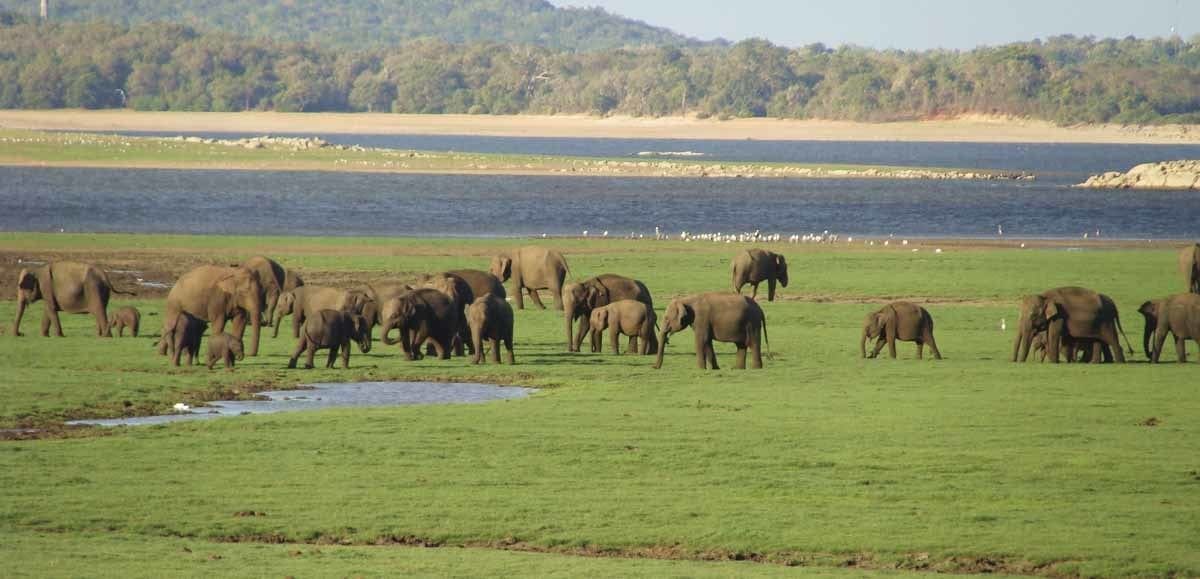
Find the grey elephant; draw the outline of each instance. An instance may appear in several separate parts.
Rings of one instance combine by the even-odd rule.
[[[551,291],[555,309],[562,310],[561,292],[569,270],[566,260],[559,252],[535,246],[527,246],[493,257],[488,271],[502,281],[512,280],[512,292],[516,305],[516,309],[524,309],[524,294],[527,290],[531,298],[540,309],[546,309],[537,291],[544,289]]]
[[[1138,310],[1144,319],[1143,348],[1144,353],[1148,360],[1153,360],[1152,349],[1154,336],[1158,325],[1158,314],[1157,310],[1164,300],[1159,298],[1158,300],[1148,300],[1142,303]]]
[[[200,349],[204,333],[208,327],[208,323],[185,312],[179,312],[171,325],[173,329],[172,341],[169,345],[170,364],[174,366],[180,366],[181,358],[186,355],[188,366],[194,365],[196,359],[200,354]]]
[[[713,292],[678,298],[670,302],[664,314],[658,341],[660,345],[654,368],[661,368],[669,337],[691,326],[694,331],[697,365],[701,369],[719,369],[713,345],[714,341],[728,342],[737,345],[736,369],[745,369],[747,351],[752,355],[752,368],[762,368],[762,343],[767,340],[767,326],[765,316],[759,305],[752,299],[736,294],[720,292]]]
[[[292,315],[293,337],[299,338],[301,328],[308,317],[314,316],[322,310],[336,310],[359,314],[375,319],[374,308],[378,307],[376,302],[364,290],[334,288],[330,287],[305,285],[286,292],[280,298],[276,313],[274,336],[278,336],[278,327],[285,315]]]
[[[282,293],[304,285],[303,279],[297,274],[285,268],[277,262],[264,256],[255,256],[246,260],[241,266],[256,272],[262,285],[265,320],[268,325],[273,324],[277,302]]]
[[[1179,271],[1184,277],[1188,293],[1193,293],[1200,294],[1200,243],[1196,243],[1182,249],[1179,255]]]
[[[288,367],[295,368],[301,352],[307,354],[305,369],[313,369],[315,352],[321,349],[329,349],[326,367],[333,368],[340,351],[343,369],[348,369],[352,343],[356,343],[363,354],[369,353],[371,348],[371,331],[367,319],[362,315],[340,310],[325,309],[306,319],[295,349],[290,357]]]
[[[1159,301],[1155,310],[1156,326],[1151,360],[1155,363],[1159,362],[1168,332],[1174,337],[1178,363],[1186,363],[1186,340],[1200,341],[1200,295],[1191,293],[1172,295]]]
[[[132,337],[138,337],[140,328],[140,320],[141,316],[140,312],[136,307],[130,306],[124,306],[115,311],[110,317],[109,322],[110,330],[116,330],[118,337],[123,337],[126,328],[130,329]]]
[[[477,298],[466,310],[467,323],[470,329],[473,346],[473,354],[472,363],[479,364],[484,360],[484,340],[488,341],[490,348],[490,358],[493,363],[500,364],[500,346],[504,344],[508,364],[516,364],[513,351],[514,315],[512,307],[501,297],[488,293]]]
[[[436,289],[449,296],[458,310],[459,324],[458,335],[454,343],[453,348],[456,356],[463,356],[464,344],[474,353],[470,332],[465,315],[466,308],[474,302],[475,295],[471,286],[465,279],[455,274],[446,272],[435,274],[427,274],[418,278],[417,283],[418,287]]]
[[[242,338],[247,318],[252,328],[252,339],[247,355],[257,356],[260,334],[263,291],[256,272],[238,267],[200,266],[184,274],[174,285],[167,296],[164,318],[164,326],[159,348],[160,353],[165,353],[173,335],[175,322],[180,312],[186,312],[199,319],[209,322],[215,334],[224,333],[227,320],[233,322],[232,333]]]
[[[22,269],[18,275],[16,316],[12,328],[13,335],[21,337],[20,326],[27,305],[43,300],[44,312],[41,324],[41,336],[49,337],[52,328],[56,337],[64,337],[58,312],[92,314],[95,318],[98,337],[111,337],[107,312],[107,305],[112,294],[136,295],[135,294],[115,289],[102,269],[91,264],[64,261],[48,263],[34,269]]]
[[[381,330],[381,340],[388,346],[400,344],[407,359],[414,360],[421,357],[420,346],[428,340],[432,340],[438,359],[449,359],[454,340],[458,335],[459,322],[457,309],[451,299],[441,291],[429,288],[420,288],[408,292],[385,303],[381,308],[383,319]],[[394,329],[399,331],[399,340],[393,340],[388,336]]]
[[[471,269],[458,269],[447,271],[442,273],[460,277],[468,283],[474,296],[478,297],[489,293],[501,299],[506,299],[507,295],[501,279],[486,271]]]
[[[1013,345],[1012,361],[1026,361],[1036,333],[1047,332],[1045,341],[1047,356],[1052,363],[1058,363],[1061,359],[1059,353],[1065,338],[1076,340],[1096,340],[1111,349],[1115,362],[1124,363],[1124,353],[1120,346],[1118,332],[1123,334],[1116,305],[1110,297],[1086,288],[1067,286],[1053,289],[1023,298],[1018,323],[1018,332]],[[1100,357],[1092,356],[1092,362],[1097,363],[1101,361]]]
[[[917,347],[917,357],[922,360],[924,346],[928,344],[935,358],[942,359],[933,334],[934,321],[928,311],[921,306],[905,301],[898,301],[887,305],[874,312],[867,314],[863,322],[860,344],[860,353],[862,357],[876,358],[886,343],[891,358],[895,359],[897,355],[895,343],[898,340],[915,342]],[[875,346],[869,356],[866,350],[867,339],[877,339]]]
[[[242,361],[245,355],[242,339],[235,335],[223,332],[215,333],[208,338],[207,368],[213,370],[218,361],[223,361],[225,368],[231,371],[235,368],[235,361]]]
[[[655,342],[656,316],[653,308],[640,301],[626,299],[593,309],[590,316],[592,352],[600,352],[604,332],[610,329],[610,349],[613,354],[619,354],[619,341],[621,334],[631,338],[626,354],[651,354],[650,345]]]
[[[624,299],[640,301],[653,310],[653,299],[648,289],[641,281],[614,274],[603,274],[581,281],[568,284],[562,290],[562,300],[568,351],[578,352],[586,335],[590,330],[590,315],[593,310]],[[657,339],[653,339],[648,345],[650,354],[656,353],[659,345]],[[573,336],[573,323],[575,319],[579,321],[578,331]],[[633,347],[633,338],[629,346]]]
[[[732,281],[734,290],[740,294],[746,283],[752,286],[752,299],[756,297],[759,284],[765,280],[768,284],[768,301],[774,301],[777,282],[786,288],[788,284],[788,270],[786,260],[783,255],[760,249],[749,249],[734,256],[731,266],[732,272]]]
[[[1065,358],[1068,363],[1078,362],[1089,363],[1095,360],[1102,360],[1110,363],[1113,359],[1112,349],[1098,340],[1086,339],[1075,339],[1068,336],[1062,336],[1060,346],[1061,351],[1065,352]],[[1047,355],[1046,343],[1048,332],[1044,331],[1035,335],[1030,347],[1030,352],[1038,362],[1045,362]]]

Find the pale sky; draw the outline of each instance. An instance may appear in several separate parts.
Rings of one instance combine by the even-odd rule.
[[[1200,0],[549,0],[559,6],[600,6],[608,11],[702,39],[721,37],[734,41],[752,37],[765,38],[779,45],[798,46],[819,42],[832,46],[849,43],[868,47],[911,49],[945,48],[966,49],[1065,34],[1120,38],[1131,35],[1144,38],[1170,36],[1173,25],[1184,39],[1200,33]]]

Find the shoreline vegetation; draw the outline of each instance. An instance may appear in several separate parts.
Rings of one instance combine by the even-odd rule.
[[[262,137],[238,139],[217,139],[194,136],[144,137],[87,133],[51,132],[0,129],[0,165],[43,167],[90,167],[97,168],[256,170],[512,175],[592,176],[688,178],[860,178],[982,180],[1033,179],[1031,174],[1005,171],[861,165],[730,162],[633,158],[594,158],[557,156],[440,152],[333,145],[314,137]]]
[[[872,123],[847,121],[768,118],[702,119],[695,116],[657,117],[570,115],[484,115],[444,114],[228,112],[161,112],[122,110],[55,109],[51,110],[0,110],[0,128],[38,130],[103,132],[129,131],[175,133],[200,133],[426,135],[465,135],[495,137],[595,138],[800,141],[1035,143],[1046,144],[1200,144],[1200,128],[1187,125],[1145,125],[1087,124],[1064,126],[1045,121],[1001,116],[969,115],[933,120]]]

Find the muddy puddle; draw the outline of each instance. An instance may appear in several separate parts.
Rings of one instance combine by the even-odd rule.
[[[361,383],[326,383],[309,385],[310,390],[270,391],[258,393],[264,399],[245,401],[214,401],[205,406],[166,415],[112,419],[81,420],[68,422],[69,425],[120,426],[148,425],[246,415],[286,412],[313,411],[334,408],[375,407],[427,404],[460,404],[524,398],[530,395],[535,389],[470,383],[398,382],[365,382]]]

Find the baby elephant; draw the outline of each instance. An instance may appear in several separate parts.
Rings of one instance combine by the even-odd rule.
[[[288,368],[295,368],[300,354],[307,351],[306,369],[314,369],[314,356],[318,349],[329,349],[329,354],[326,367],[333,368],[340,349],[343,369],[347,369],[349,365],[351,342],[357,342],[362,353],[369,353],[371,346],[371,329],[365,317],[361,315],[343,311],[325,309],[306,319],[301,330],[297,345],[289,361]]]
[[[188,361],[188,365],[194,365],[196,359],[199,355],[201,342],[208,325],[205,321],[197,318],[185,312],[181,312],[176,319],[172,335],[174,339],[169,343],[172,366],[180,366],[180,357],[186,354]]]
[[[869,358],[876,358],[886,342],[891,359],[897,358],[895,340],[916,342],[918,359],[923,358],[923,346],[928,343],[936,359],[942,359],[933,336],[933,320],[929,313],[922,307],[909,302],[897,301],[867,315],[864,320],[860,345],[861,357],[868,357],[865,347],[867,340],[877,338],[877,343]]]
[[[240,361],[244,359],[244,351],[242,339],[227,332],[209,336],[207,365],[209,370],[213,370],[217,361],[223,360],[226,368],[230,370],[234,368],[234,359]]]
[[[513,337],[514,317],[513,310],[506,300],[490,293],[476,298],[466,311],[466,319],[470,330],[474,352],[472,362],[479,365],[483,360],[483,342],[485,338],[490,344],[490,358],[493,363],[500,364],[500,343],[505,344],[507,364],[515,364],[513,349]]]
[[[138,337],[140,324],[140,313],[137,308],[130,306],[126,306],[120,308],[111,315],[109,322],[110,330],[114,330],[118,332],[118,337],[122,337],[126,327],[130,329],[133,337]]]
[[[606,329],[611,329],[610,336],[611,352],[619,355],[619,339],[622,334],[630,337],[627,354],[637,353],[643,355],[657,353],[651,351],[656,323],[656,317],[653,309],[640,301],[625,299],[594,309],[590,317],[592,348],[593,353],[601,351],[602,336]]]

